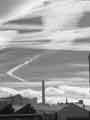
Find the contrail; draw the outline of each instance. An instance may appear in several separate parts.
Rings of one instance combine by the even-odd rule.
[[[19,80],[20,81],[24,82],[25,80],[22,78],[18,76],[17,76],[14,74],[12,73],[19,69],[25,65],[26,65],[33,62],[35,60],[41,56],[42,55],[38,55],[34,56],[33,58],[31,58],[23,63],[24,64],[20,64],[15,67],[11,69],[7,72],[5,73],[12,77]]]

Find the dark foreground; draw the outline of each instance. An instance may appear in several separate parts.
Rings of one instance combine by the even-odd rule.
[[[49,114],[43,113],[45,114],[4,114],[0,115],[0,120],[63,120],[60,118],[59,117],[58,119],[57,114]],[[79,118],[76,117],[74,118],[70,117],[72,118],[63,119],[64,120],[90,120],[90,117],[84,117],[86,118],[82,117],[77,117]]]

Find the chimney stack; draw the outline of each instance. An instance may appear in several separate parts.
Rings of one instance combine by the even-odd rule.
[[[42,104],[45,104],[45,82],[46,81],[42,80]]]
[[[90,52],[88,57],[89,63],[89,89],[90,87]]]

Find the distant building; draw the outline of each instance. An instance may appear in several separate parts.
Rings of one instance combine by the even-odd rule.
[[[78,106],[83,108],[84,109],[85,109],[85,105],[83,101],[84,100],[78,100],[78,102],[74,102],[74,104]]]
[[[90,113],[90,105],[85,105],[85,109],[89,111]]]

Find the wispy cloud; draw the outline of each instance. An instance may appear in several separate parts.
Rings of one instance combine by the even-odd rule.
[[[0,28],[0,30],[18,30],[16,31],[23,30],[42,30],[43,28],[43,26],[39,25],[26,25],[28,24],[24,25],[22,25],[18,24],[20,25],[14,24],[4,24],[6,25],[1,25]]]
[[[58,88],[53,87],[50,87],[46,88],[46,96],[50,96],[48,97],[52,96],[56,97],[54,96],[59,96],[64,94],[64,91],[63,90],[59,90]]]
[[[68,94],[68,92],[74,93],[73,92],[77,94],[78,96],[78,94],[81,95],[86,95],[88,98],[89,94],[89,88],[81,87],[76,87],[72,86],[74,87],[65,85],[58,87],[63,90]]]
[[[23,29],[28,30],[33,29],[37,29],[42,30],[42,32],[25,34],[20,34],[16,37],[16,41],[22,41],[33,40],[31,41],[37,40],[37,42],[31,44],[31,42],[27,44],[26,42],[26,44],[22,42],[18,44],[19,43],[14,43],[14,47],[16,44],[16,46],[29,47],[34,48],[51,49],[62,50],[60,49],[69,50],[81,50],[79,51],[86,50],[90,50],[89,44],[88,43],[82,44],[76,44],[75,45],[74,40],[79,39],[90,38],[90,27],[87,28],[87,26],[84,28],[79,28],[79,23],[81,19],[85,14],[86,12],[90,12],[90,2],[88,1],[78,1],[72,0],[51,2],[51,3],[45,6],[44,5],[43,3],[44,1],[39,0],[39,2],[33,1],[29,1],[27,0],[27,2],[21,5],[18,9],[23,9],[23,11],[19,11],[22,13],[19,13],[15,16],[16,12],[11,15],[12,16],[16,17],[12,19],[21,18],[23,17],[21,16],[25,16],[27,21],[35,16],[41,16],[42,18],[43,25],[41,26],[23,25],[25,24],[19,25],[17,19],[17,24],[14,24],[13,22],[5,24],[2,27],[1,25],[1,29],[13,29],[17,31]],[[38,42],[38,39],[42,40],[49,39],[50,41],[51,42],[47,43],[42,44]],[[13,47],[13,42],[9,42],[10,46],[12,45]],[[31,8],[31,13],[29,13],[29,11]],[[38,12],[42,13],[37,15],[36,13],[40,13]],[[62,11],[64,12],[61,12]]]
[[[9,41],[14,40],[18,33],[17,31],[0,31],[0,47],[2,48],[7,46],[9,42]]]
[[[28,97],[32,98],[33,97],[37,97],[38,99],[42,96],[41,91],[37,91],[30,89],[24,89],[26,90],[22,90],[18,92],[20,94],[24,97]]]
[[[71,65],[73,67],[89,67],[89,65],[87,64],[68,64]],[[87,72],[88,72],[88,71],[87,70]]]
[[[74,44],[74,40],[78,38],[82,40],[82,38],[90,38],[89,30],[90,28],[85,28],[81,29],[77,29],[68,31],[59,31],[52,33],[41,32],[26,34],[18,35],[16,38],[16,40],[14,39],[17,43],[18,40],[22,42],[20,43],[19,41],[19,45],[23,46],[22,45],[25,47],[26,46],[34,47],[38,48],[47,49],[57,49],[57,50],[61,49],[70,50],[68,49],[73,50],[86,50],[86,51],[90,49],[89,44],[90,43],[80,44],[82,43],[76,44]],[[51,41],[48,43],[44,43],[43,45],[39,42],[37,41],[40,40],[45,41],[45,38],[47,41],[47,39]],[[26,41],[26,45],[23,45],[23,44],[22,40],[23,41]],[[14,45],[12,44],[14,43],[10,42],[7,44]],[[27,41],[32,41],[28,44],[27,45]],[[36,45],[34,41],[36,41],[37,39]],[[18,45],[16,42],[16,46]],[[24,43],[25,44],[25,42]]]
[[[0,87],[0,97],[8,97],[9,96],[18,94],[18,92],[14,89],[6,87]]]
[[[89,71],[82,71],[75,73],[78,74],[82,76],[85,76],[89,78]]]
[[[89,12],[90,10],[90,1],[84,1],[78,0],[80,1],[70,0],[65,0],[63,1],[58,1],[54,2],[56,1],[52,2],[52,3],[47,9],[44,19],[46,30],[51,31],[49,30],[53,31],[54,29],[54,31],[58,29],[60,30],[73,29],[77,27],[78,25],[78,23],[81,18],[82,16],[83,18],[84,12]]]
[[[13,1],[9,0],[7,2],[7,4],[5,0],[2,1],[2,0],[0,2],[0,8],[1,10],[0,15],[2,15],[2,19],[0,20],[0,24],[2,24],[11,20],[18,19],[23,17],[29,13],[31,12],[31,14],[34,8],[35,10],[35,8],[40,6],[42,4],[42,0],[37,1],[35,0],[25,0],[27,1],[22,0],[18,0],[11,2]],[[7,7],[8,9],[9,10],[6,9]],[[3,9],[4,7],[4,11]]]

